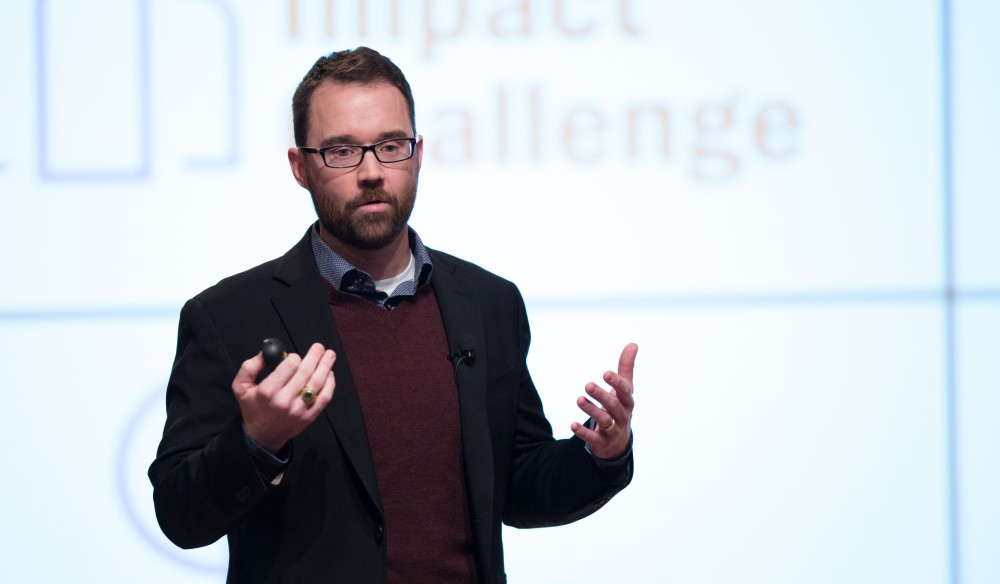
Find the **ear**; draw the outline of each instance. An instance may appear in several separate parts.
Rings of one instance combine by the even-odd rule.
[[[300,186],[305,189],[309,189],[305,156],[299,149],[295,147],[288,148],[288,160],[293,175]]]

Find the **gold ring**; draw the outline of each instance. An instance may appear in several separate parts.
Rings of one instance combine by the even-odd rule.
[[[317,394],[314,390],[307,385],[302,388],[299,393],[300,397],[307,405],[311,405],[315,401]]]
[[[613,418],[611,424],[607,427],[605,427],[598,425],[599,428],[605,431],[609,431],[615,427],[616,422],[614,418]]]

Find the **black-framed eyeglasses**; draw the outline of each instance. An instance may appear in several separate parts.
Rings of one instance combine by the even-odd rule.
[[[404,161],[412,157],[415,149],[416,138],[392,138],[369,145],[339,144],[321,148],[299,147],[301,152],[320,154],[326,166],[332,168],[350,168],[358,166],[362,163],[365,153],[371,151],[378,161],[382,163],[391,163]]]

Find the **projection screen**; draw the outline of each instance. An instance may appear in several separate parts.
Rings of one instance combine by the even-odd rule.
[[[565,527],[522,531],[504,528],[510,582],[986,584],[1000,580],[1000,473],[996,468],[1000,433],[1000,179],[996,170],[1000,129],[1000,5],[984,1],[572,0],[103,0],[25,0],[0,4],[0,274],[0,350],[7,379],[0,431],[9,467],[0,490],[8,506],[0,528],[3,582],[223,582],[226,542],[182,552],[158,532],[147,475],[164,421],[164,395],[182,302],[220,279],[278,256],[292,246],[315,218],[310,200],[288,171],[292,91],[316,58],[333,50],[370,45],[400,64],[412,84],[425,151],[413,225],[427,245],[462,257],[516,282],[526,300],[534,340],[528,362],[557,436],[567,437],[584,384],[614,366],[622,346],[636,341],[635,477],[632,485],[594,516]]]

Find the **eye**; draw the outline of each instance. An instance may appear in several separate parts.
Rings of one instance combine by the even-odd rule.
[[[389,154],[395,153],[402,149],[402,146],[399,141],[390,141],[379,144],[378,149],[380,153],[384,153]]]
[[[351,158],[357,154],[356,149],[348,146],[335,146],[327,149],[327,155],[332,156],[336,158]]]

